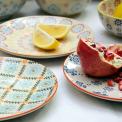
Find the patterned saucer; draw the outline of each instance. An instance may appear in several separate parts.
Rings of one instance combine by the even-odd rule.
[[[14,118],[22,116],[32,112],[42,107],[48,103],[52,98],[55,94],[58,86],[56,78],[54,74],[48,69],[44,66],[40,64],[29,60],[17,58],[5,57],[0,57],[0,120],[5,120]]]
[[[82,23],[82,22],[67,18],[62,17],[46,16],[28,16],[30,17],[25,17],[12,20],[11,20],[0,25],[0,50],[10,54],[23,57],[36,58],[51,58],[64,56],[69,54],[75,51],[79,38],[83,37],[84,38],[93,39],[93,35],[91,29],[86,25]],[[72,25],[72,27],[69,33],[65,39],[61,40],[61,46],[57,49],[53,51],[45,51],[35,47],[32,43],[32,34],[34,30],[35,25],[39,23],[58,24],[67,24]]]
[[[89,77],[83,73],[82,68],[81,69],[79,58],[76,53],[71,54],[66,60],[65,59],[63,70],[64,70],[64,74],[69,82],[75,87],[81,91],[92,96],[103,99],[107,100],[114,101],[122,102],[122,90],[121,92],[118,88],[118,84],[114,84],[116,85],[113,87],[108,86],[106,81],[109,79],[105,78],[93,78]]]

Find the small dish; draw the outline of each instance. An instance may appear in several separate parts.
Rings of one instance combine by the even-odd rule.
[[[92,96],[103,99],[107,100],[114,101],[122,102],[122,90],[121,92],[118,88],[118,84],[116,83],[114,87],[112,87],[108,86],[106,81],[109,79],[105,78],[93,78],[87,76],[87,74],[86,76],[82,70],[80,63],[80,61],[78,55],[75,53],[72,54],[65,60],[63,68],[64,74],[69,82],[75,87],[81,91]]]
[[[25,17],[12,20],[11,20],[0,25],[0,50],[13,55],[18,56],[32,58],[51,58],[64,56],[69,54],[75,51],[78,42],[81,37],[89,39],[93,39],[93,34],[90,28],[86,25],[82,23],[82,22],[67,18],[50,16],[32,16],[28,17]],[[40,49],[36,47],[32,44],[32,34],[34,30],[35,25],[39,23],[58,24],[68,24],[72,26],[71,30],[65,39],[61,40],[60,42],[62,43],[60,47],[55,50],[51,51],[45,51]]]
[[[122,19],[118,18],[113,16],[113,14],[115,7],[121,3],[122,3],[122,0],[105,0],[101,1],[98,5],[98,12],[102,23],[107,31],[117,36],[122,37]]]
[[[5,120],[11,119],[25,115],[37,110],[47,104],[52,99],[55,94],[56,93],[58,84],[55,75],[49,69],[42,65],[33,61],[28,60],[24,59],[7,57],[0,57],[0,121]]]

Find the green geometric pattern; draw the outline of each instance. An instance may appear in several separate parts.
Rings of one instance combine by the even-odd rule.
[[[53,95],[57,86],[57,82],[55,77],[53,73],[48,69],[44,66],[40,64],[29,60],[17,58],[5,57],[1,57],[0,60],[0,118],[18,113],[19,112],[26,112],[34,108],[42,105],[49,97]]]

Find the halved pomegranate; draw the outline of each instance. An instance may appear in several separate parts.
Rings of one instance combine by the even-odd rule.
[[[122,44],[114,44],[116,45],[112,45],[108,47],[108,49],[122,57]]]
[[[115,53],[108,49],[104,46],[99,44],[96,44],[92,41],[91,41],[84,39],[80,39],[80,40],[77,47],[77,53],[80,59],[81,64],[85,73],[88,75],[96,77],[104,77],[112,75],[118,72],[119,70],[122,66],[122,57],[121,57]]]

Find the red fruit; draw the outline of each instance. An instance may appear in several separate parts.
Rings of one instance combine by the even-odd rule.
[[[117,54],[122,57],[122,50],[117,50]]]
[[[122,78],[122,72],[120,72],[119,76]]]
[[[122,91],[122,85],[120,83],[119,86],[119,90]]]
[[[113,80],[117,83],[119,83],[122,79],[122,78],[118,77]]]
[[[93,43],[85,39],[80,39],[80,40],[77,47],[77,53],[80,59],[80,62],[82,66],[85,73],[91,76],[98,77],[103,77],[112,75],[118,72],[119,70],[122,66],[122,58],[116,54],[112,52],[111,52],[114,56],[114,60],[110,61],[109,61],[104,58],[104,53],[107,51],[103,52],[101,52],[97,49],[99,48],[94,48],[90,45]],[[120,57],[120,59],[117,59],[117,57]],[[113,57],[111,56],[110,56],[111,58]],[[97,45],[96,47],[98,47]]]
[[[95,43],[93,43],[90,45],[94,48],[96,48],[96,47]]]
[[[108,86],[109,86],[113,87],[114,85],[114,81],[112,80],[108,80],[107,82]]]
[[[114,54],[112,52],[106,51],[104,54],[105,59],[109,61],[114,59]]]
[[[100,52],[106,52],[107,50],[106,46],[105,48],[104,45],[100,44],[97,44],[97,47]]]
[[[120,80],[119,83],[119,85],[122,85],[122,80]]]
[[[97,49],[101,52],[106,52],[107,51],[105,47],[101,47]]]
[[[117,54],[122,57],[122,44],[114,44],[116,45],[112,45],[108,47],[109,50]]]

